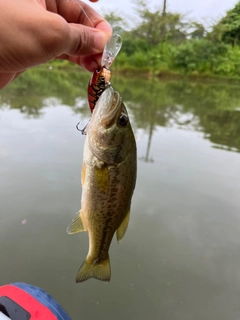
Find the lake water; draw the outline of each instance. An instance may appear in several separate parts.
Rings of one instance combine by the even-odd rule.
[[[239,85],[211,83],[191,83],[187,81],[166,81],[113,77],[113,86],[121,95],[129,111],[138,149],[138,173],[137,184],[132,202],[131,217],[127,233],[119,245],[114,237],[110,251],[112,278],[109,284],[93,279],[80,284],[75,284],[75,276],[88,250],[88,237],[86,233],[70,236],[66,234],[66,227],[80,208],[81,190],[80,176],[83,151],[84,137],[75,127],[80,120],[83,127],[90,117],[85,92],[90,74],[37,69],[30,71],[0,92],[0,285],[20,281],[41,287],[52,295],[66,310],[74,320],[109,319],[215,320],[240,319],[240,94]]]

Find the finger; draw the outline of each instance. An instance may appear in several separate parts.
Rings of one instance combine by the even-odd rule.
[[[68,2],[63,0],[60,2],[59,9],[59,14],[63,16],[68,22],[82,24],[91,27],[99,29],[106,33],[106,34],[109,38],[112,34],[112,29],[109,23],[99,14],[91,7],[85,3],[77,0],[73,0],[72,2]],[[71,4],[71,6],[68,5]]]
[[[67,0],[60,0],[56,1],[50,0],[46,0],[47,9],[62,16],[67,22],[83,24],[87,26],[96,28],[99,23],[105,21],[103,17],[95,11],[92,7],[85,3],[77,0],[65,1]]]
[[[39,35],[32,38],[37,38],[37,42],[35,43],[34,51],[36,52],[34,60],[30,58],[31,62],[26,56],[27,63],[32,62],[28,66],[36,65],[48,61],[64,54],[71,56],[91,56],[97,54],[102,53],[105,45],[108,39],[107,35],[103,31],[78,24],[67,23],[63,18],[58,15],[46,11],[45,16],[39,20],[42,22],[36,25],[42,25],[45,27],[38,30],[33,29],[32,33]],[[33,55],[32,51],[29,52]],[[20,66],[18,70],[20,70]]]
[[[92,8],[86,4],[77,0],[68,1],[60,0],[57,2],[53,0],[46,0],[47,8],[50,12],[58,13],[68,22],[72,23],[81,24],[98,29],[102,31],[106,34],[108,38],[112,35],[112,29],[109,23],[100,15]]]
[[[23,70],[21,71],[16,73],[13,79],[12,80],[12,81],[16,79],[18,77],[27,70]]]
[[[97,55],[90,56],[86,56],[82,57],[81,62],[81,66],[87,70],[91,72],[97,71],[95,70],[98,69],[101,64],[101,59],[102,55],[101,54],[97,54]]]
[[[112,34],[112,28],[110,24],[105,20],[102,20],[101,22],[100,20],[96,27],[98,29],[102,31],[106,34],[108,38],[110,38]]]
[[[108,39],[106,34],[100,30],[91,28],[85,26],[74,24],[68,24],[69,30],[68,35],[68,39],[63,39],[67,49],[63,52],[71,56],[86,55],[94,55],[103,52],[104,47]]]
[[[95,70],[99,68],[101,62],[101,58],[99,63],[99,57],[101,57],[101,55],[93,55],[91,56],[84,56],[79,60],[75,60],[75,57],[70,57],[70,61],[78,64],[82,67],[90,72],[94,72]]]
[[[71,62],[80,66],[86,70],[90,72],[94,72],[99,66],[95,60],[94,60],[93,56],[91,57],[77,57],[65,56],[65,58],[63,56],[63,59],[65,59]]]
[[[13,81],[15,77],[15,73],[0,73],[0,89],[4,88],[5,86]]]
[[[55,59],[60,60],[67,60],[82,67],[88,71],[90,72],[94,72],[95,70],[99,68],[101,61],[101,54],[99,54],[91,56],[79,56],[75,57],[67,55],[68,54],[64,54],[59,56]]]

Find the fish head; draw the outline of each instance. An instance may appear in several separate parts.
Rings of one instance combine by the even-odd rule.
[[[110,85],[101,95],[97,103],[87,128],[87,134],[89,142],[89,146],[93,154],[99,159],[103,161],[107,164],[118,164],[124,160],[130,152],[134,152],[136,148],[135,140],[126,108],[121,98],[119,93],[115,91]]]

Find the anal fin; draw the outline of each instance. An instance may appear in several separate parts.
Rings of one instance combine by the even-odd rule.
[[[128,226],[130,215],[130,209],[129,209],[125,217],[120,226],[117,230],[116,233],[117,241],[119,242],[124,236],[126,232]]]

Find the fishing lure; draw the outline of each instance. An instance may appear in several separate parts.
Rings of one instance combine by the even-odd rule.
[[[117,34],[113,34],[110,38],[106,44],[103,53],[102,57],[101,66],[93,74],[89,82],[88,87],[88,100],[91,113],[92,113],[95,107],[96,103],[100,96],[106,88],[110,85],[111,75],[110,67],[119,52],[121,48],[122,44],[121,36]]]

